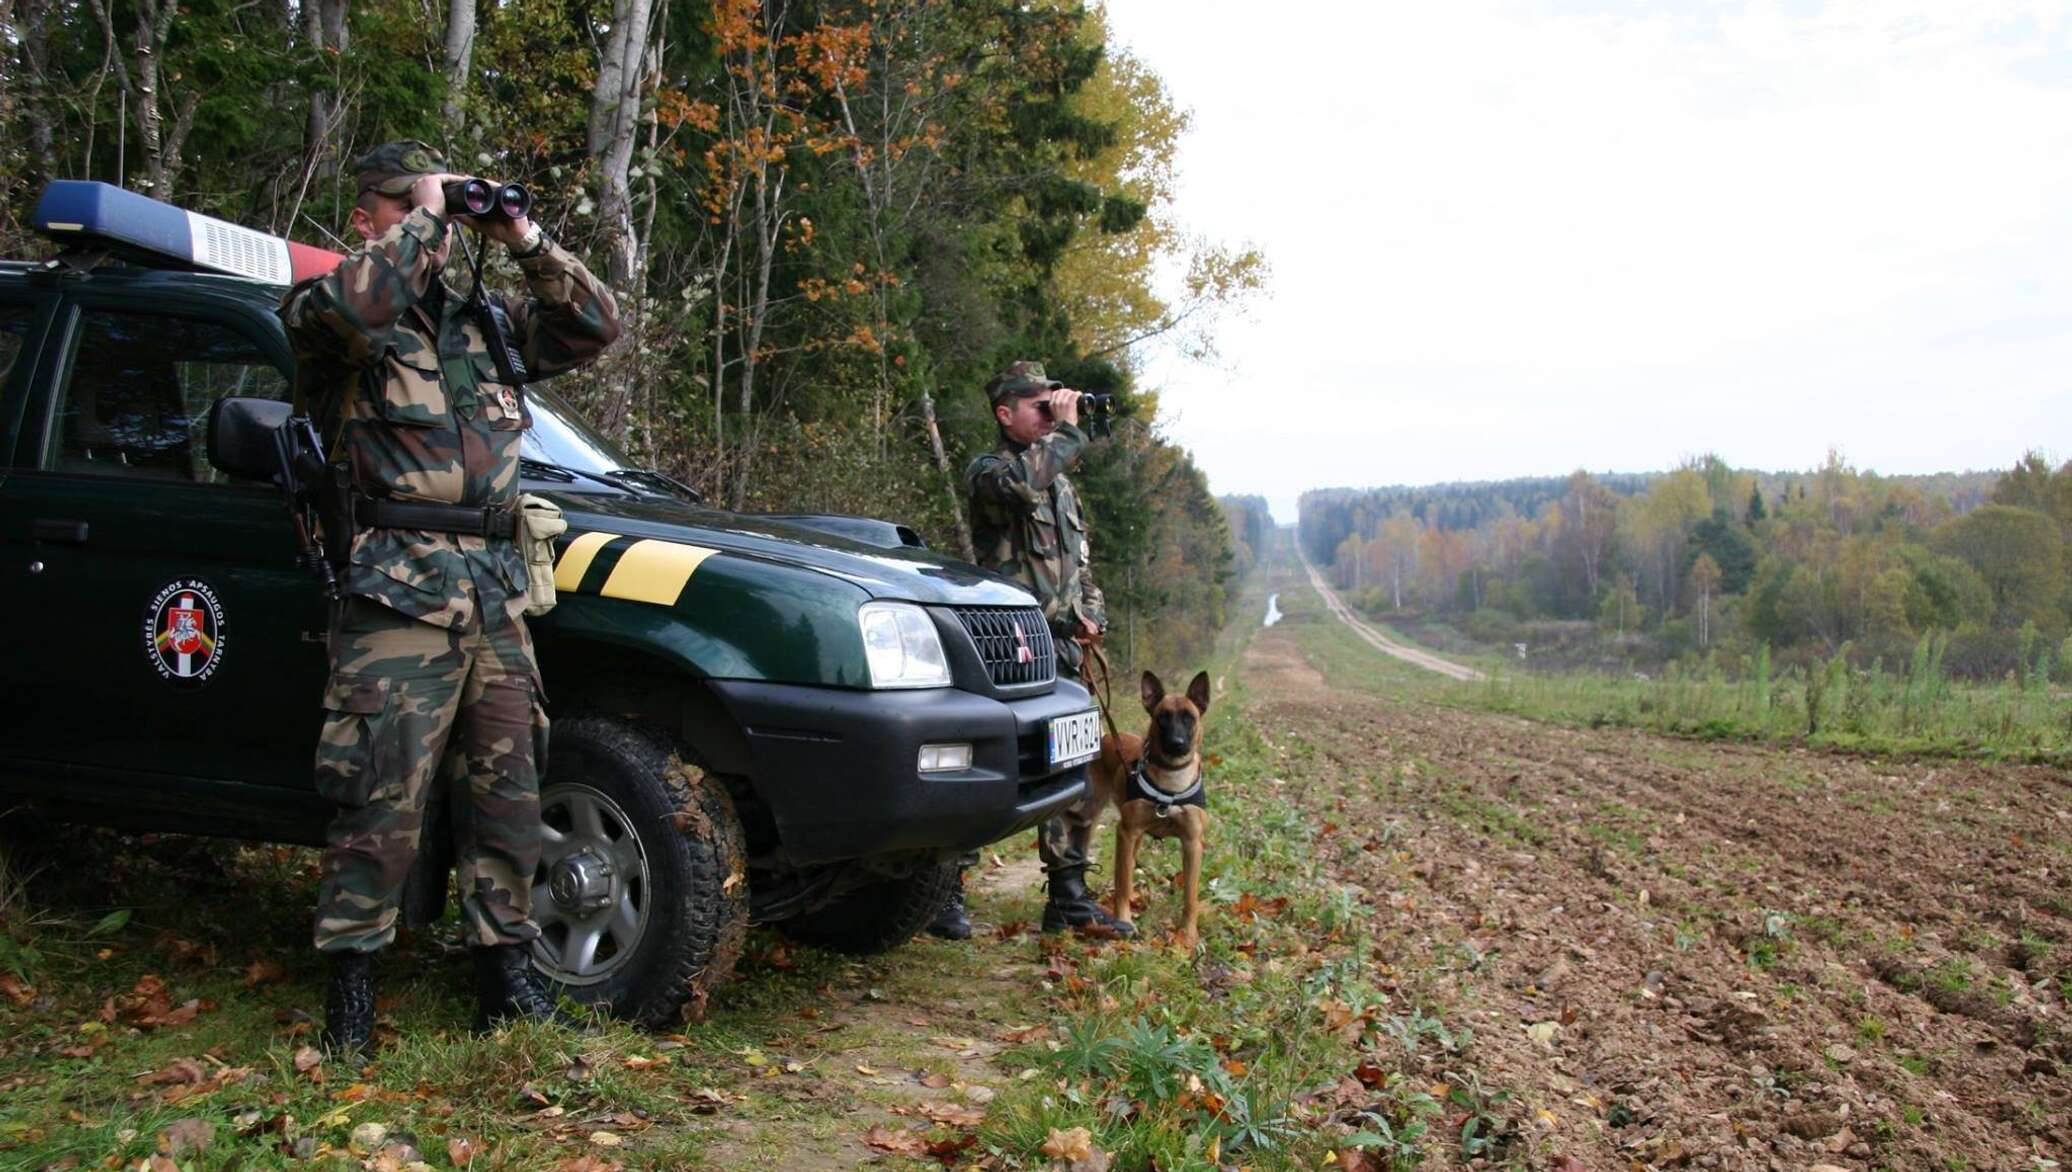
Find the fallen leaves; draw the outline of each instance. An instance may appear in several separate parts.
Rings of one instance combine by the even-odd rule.
[[[160,1153],[174,1158],[191,1153],[197,1153],[207,1149],[214,1140],[215,1124],[196,1118],[183,1118],[172,1122],[158,1133],[157,1146]]]
[[[1041,1148],[1042,1154],[1064,1163],[1070,1172],[1107,1172],[1112,1159],[1110,1154],[1094,1146],[1090,1130],[1083,1127],[1066,1130],[1052,1129]]]
[[[143,1030],[172,1027],[187,1024],[205,1009],[212,1009],[214,1004],[191,998],[175,1008],[161,978],[152,973],[141,976],[129,993],[108,998],[99,1014],[104,1022],[121,1022]]]
[[[26,1005],[36,997],[38,991],[35,986],[26,983],[12,973],[0,973],[0,993],[18,1005]]]
[[[925,1137],[907,1128],[892,1128],[881,1125],[874,1125],[865,1132],[864,1143],[875,1149],[894,1154],[914,1156],[926,1155],[927,1147]]]
[[[245,969],[242,982],[245,988],[254,988],[263,984],[281,983],[289,980],[290,975],[286,967],[277,961],[263,958],[253,960]]]
[[[1271,918],[1276,917],[1286,908],[1288,901],[1287,897],[1276,897],[1264,900],[1259,899],[1254,893],[1248,891],[1241,894],[1239,898],[1230,908],[1230,915],[1248,922],[1260,916]]]
[[[137,1081],[146,1085],[168,1085],[203,1082],[208,1076],[206,1068],[198,1060],[191,1058],[177,1059],[158,1071],[138,1076]]]
[[[937,1100],[893,1108],[895,1114],[919,1116],[937,1124],[948,1127],[969,1128],[980,1126],[985,1117],[985,1111],[950,1102]]]

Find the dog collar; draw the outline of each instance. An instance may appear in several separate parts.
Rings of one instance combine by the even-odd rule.
[[[1146,775],[1146,758],[1141,756],[1132,765],[1129,776],[1132,798],[1153,801],[1159,808],[1159,817],[1167,817],[1174,806],[1190,806],[1205,807],[1204,778],[1198,763],[1194,782],[1190,787],[1177,793],[1170,793],[1152,784]]]

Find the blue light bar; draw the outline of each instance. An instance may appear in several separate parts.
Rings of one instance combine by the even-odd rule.
[[[143,254],[147,263],[169,261],[282,286],[311,273],[328,271],[339,259],[336,254],[299,245],[99,182],[59,180],[48,183],[34,211],[34,229],[58,241],[98,241],[113,244],[127,252]]]

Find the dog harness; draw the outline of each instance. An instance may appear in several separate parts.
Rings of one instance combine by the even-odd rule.
[[[1177,793],[1170,793],[1152,784],[1146,775],[1145,758],[1140,756],[1132,765],[1129,775],[1130,799],[1148,800],[1157,805],[1157,818],[1169,818],[1175,806],[1187,806],[1206,807],[1203,773],[1197,766],[1196,778],[1190,787]]]

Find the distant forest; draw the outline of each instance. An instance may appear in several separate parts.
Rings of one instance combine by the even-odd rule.
[[[1369,612],[1437,618],[1480,642],[1556,645],[1614,663],[1774,650],[1786,662],[1817,657],[1894,665],[1931,648],[1949,673],[1974,677],[2063,672],[2072,656],[2072,461],[2057,467],[2033,451],[2006,471],[1882,477],[1830,453],[1822,467],[1801,474],[1740,470],[1711,455],[1663,473],[1592,475],[1306,493],[1301,499],[1298,537],[1304,553]]]

